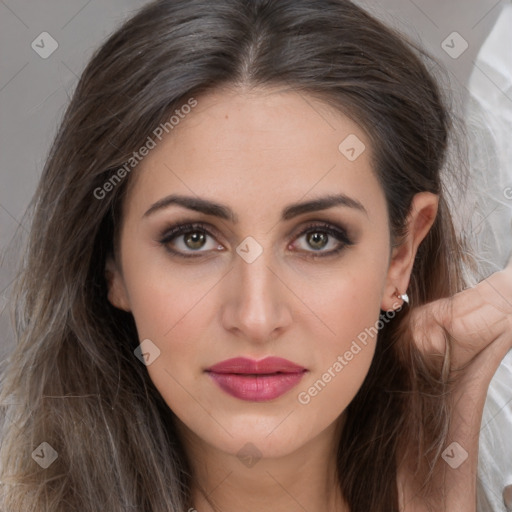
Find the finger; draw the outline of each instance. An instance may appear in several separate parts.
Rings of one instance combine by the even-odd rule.
[[[511,251],[508,258],[508,261],[504,269],[505,270],[512,271],[512,251]]]
[[[411,324],[415,343],[422,352],[434,355],[441,355],[445,353],[447,336],[451,337],[451,361],[453,366],[458,367],[463,366],[479,353],[491,344],[504,333],[511,332],[511,315],[503,311],[503,305],[496,299],[494,290],[487,285],[483,284],[460,293],[451,298],[434,302],[416,309],[411,316]],[[491,303],[482,291],[483,287],[498,305]]]

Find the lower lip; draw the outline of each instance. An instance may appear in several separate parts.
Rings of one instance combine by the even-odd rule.
[[[229,374],[224,374],[212,372],[207,372],[210,376],[222,390],[230,395],[243,400],[250,401],[260,402],[272,400],[281,396],[290,390],[298,384],[302,378],[305,372],[293,373],[271,374],[251,375]]]

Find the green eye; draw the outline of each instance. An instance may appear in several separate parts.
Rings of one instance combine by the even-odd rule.
[[[162,235],[159,241],[172,254],[183,257],[199,257],[210,251],[224,249],[221,245],[212,241],[208,248],[208,238],[215,239],[205,225],[198,223],[185,223],[166,230]],[[332,256],[340,252],[348,246],[354,245],[347,235],[346,230],[328,223],[316,223],[307,225],[295,239],[295,242],[305,236],[307,247],[300,250],[300,252],[310,253],[309,256],[313,258]],[[330,250],[324,250],[330,243],[334,243],[334,247]]]
[[[331,224],[325,223],[320,224],[310,224],[297,236],[296,240],[297,240],[304,236],[306,237],[306,243],[313,251],[308,251],[307,247],[304,252],[312,252],[311,257],[325,257],[337,254],[342,251],[345,247],[353,245],[345,230]],[[322,250],[331,242],[331,238],[337,241],[333,249],[326,251]]]

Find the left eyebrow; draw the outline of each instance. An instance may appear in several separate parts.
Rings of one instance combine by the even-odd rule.
[[[176,205],[208,215],[215,216],[238,224],[238,216],[228,206],[198,197],[186,196],[173,194],[165,197],[156,202],[144,213],[143,217],[147,217],[158,211],[166,208],[172,205]],[[359,201],[344,194],[338,194],[336,195],[330,195],[303,202],[293,203],[284,208],[281,215],[281,220],[286,221],[302,214],[317,211],[328,209],[337,206],[342,206],[352,208],[360,211],[368,215],[367,211]]]

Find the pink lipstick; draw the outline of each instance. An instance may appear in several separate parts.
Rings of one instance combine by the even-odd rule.
[[[224,391],[232,396],[243,400],[260,402],[274,399],[284,394],[299,383],[307,369],[283,358],[271,357],[258,361],[241,357],[237,357],[216,364],[206,370],[215,383]]]

